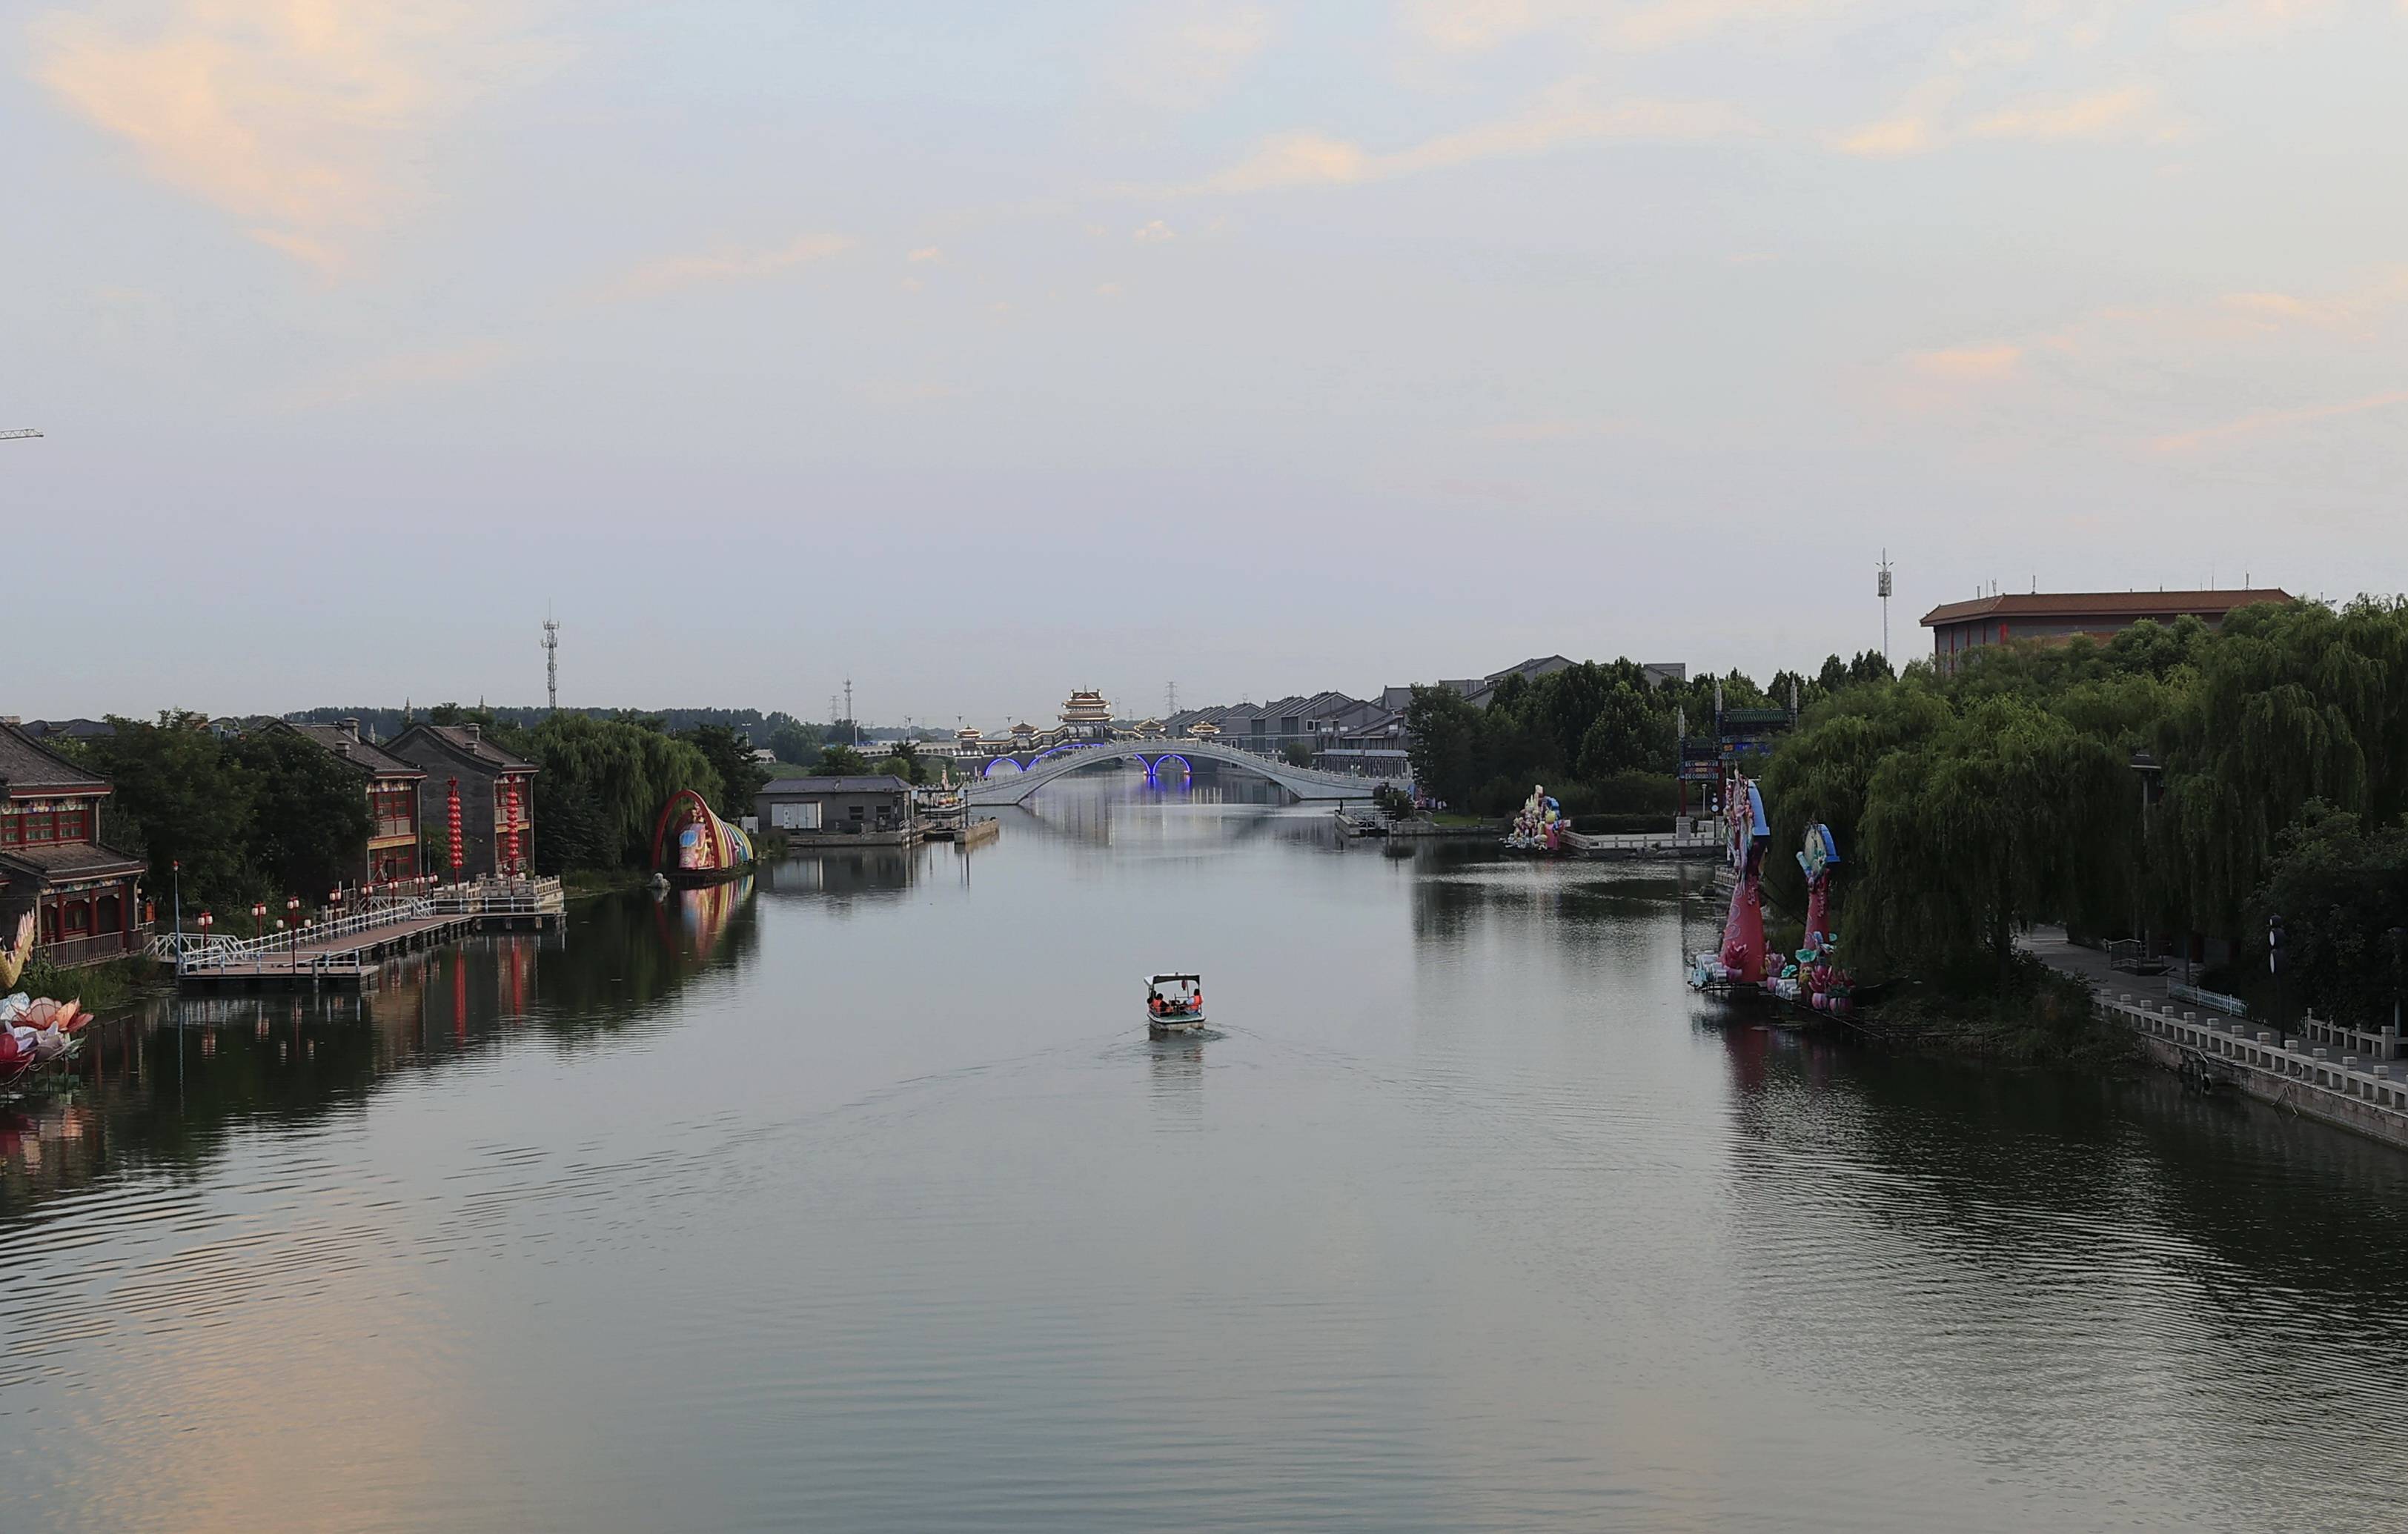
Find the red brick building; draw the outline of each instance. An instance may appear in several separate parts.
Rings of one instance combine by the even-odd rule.
[[[2101,642],[2145,619],[2166,625],[2186,615],[2198,617],[2212,627],[2218,626],[2232,610],[2258,603],[2290,603],[2295,599],[2280,589],[2055,594],[2003,594],[1937,607],[1920,620],[1932,632],[1934,669],[1953,672],[1970,652],[2021,640],[2065,642],[2079,634]]]
[[[36,951],[54,962],[71,964],[113,957],[140,949],[148,938],[138,900],[144,863],[108,847],[100,841],[102,805],[111,792],[110,783],[45,746],[15,724],[0,724],[0,909],[12,922],[29,905],[36,911]]]

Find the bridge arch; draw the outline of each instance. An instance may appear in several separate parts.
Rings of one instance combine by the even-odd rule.
[[[991,763],[965,790],[970,803],[992,805],[1022,802],[1046,783],[1094,764],[1108,761],[1137,761],[1154,778],[1162,759],[1177,757],[1193,776],[1199,763],[1209,761],[1268,779],[1298,798],[1327,802],[1369,798],[1384,781],[1291,767],[1283,762],[1214,742],[1182,741],[1176,752],[1138,742],[1084,742],[1054,749],[1031,759],[1022,772],[996,775],[994,768],[1004,757]]]

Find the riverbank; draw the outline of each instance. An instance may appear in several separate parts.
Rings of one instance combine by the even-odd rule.
[[[2115,970],[2103,953],[2069,942],[2061,931],[2043,928],[2028,940],[2028,951],[2065,985],[2079,988],[2100,1027],[2125,1035],[2139,1056],[2209,1091],[2229,1089],[2270,1105],[2408,1150],[2408,1062],[2384,1057],[2400,1050],[2398,1038],[2349,1033],[2310,1017],[2295,1034],[2216,1005],[2214,997],[2164,976],[2146,977]]]
[[[580,869],[561,874],[564,897],[569,901],[578,901],[639,888],[649,882],[651,875],[648,871],[634,869],[616,869],[601,870]]]
[[[1866,1030],[1888,1042],[2014,1064],[2093,1068],[2136,1064],[2141,1053],[2128,1031],[2096,1015],[2088,985],[2032,960],[1998,990],[1976,996],[1950,995],[1935,987],[1916,986],[1861,1014]]]
[[[31,996],[79,1000],[87,1011],[97,1013],[117,1007],[140,995],[164,989],[162,963],[145,955],[133,955],[90,966],[69,968],[51,965],[37,956],[27,962],[14,989]]]

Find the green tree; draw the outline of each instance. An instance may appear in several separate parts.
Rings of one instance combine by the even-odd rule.
[[[779,761],[798,766],[810,763],[817,757],[822,745],[822,734],[817,729],[793,721],[788,721],[780,724],[769,736],[768,746]]]
[[[1298,767],[1311,767],[1313,758],[1313,750],[1309,744],[1299,741],[1289,741],[1282,747],[1282,757],[1288,765]]]
[[[247,846],[248,861],[274,890],[315,903],[333,883],[362,877],[366,846],[373,826],[364,775],[320,745],[290,731],[270,727],[251,731],[232,743],[228,753],[253,786]]]
[[[181,887],[188,906],[233,906],[251,899],[257,882],[246,857],[254,796],[252,780],[207,729],[204,715],[164,710],[154,724],[112,717],[116,734],[89,740],[79,749],[83,759],[114,785],[103,810],[102,839],[150,861],[149,888],[161,898],[171,889],[175,864],[182,865]]]
[[[868,764],[858,751],[850,746],[838,744],[829,744],[823,747],[814,770],[820,776],[838,776],[859,775],[868,772]]]
[[[2099,899],[2132,864],[2139,835],[2138,810],[2126,763],[2113,749],[2039,706],[2004,698],[1984,701],[1921,740],[1885,755],[1870,776],[1860,834],[1862,867],[1842,927],[1859,949],[1894,964],[1923,958],[1951,968],[1985,953],[2002,982],[2011,973],[2015,932],[2038,920],[2066,917]],[[2119,890],[2106,903],[2124,907]]]
[[[537,863],[546,873],[576,868],[641,867],[647,864],[659,814],[675,794],[690,788],[715,804],[724,791],[717,774],[700,750],[647,724],[626,718],[602,719],[566,711],[549,716],[530,734],[526,753],[539,767],[536,780]]]
[[[2368,830],[2357,815],[2312,799],[2298,822],[2283,832],[2252,907],[2253,926],[2278,913],[2285,920],[2286,1003],[2313,1006],[2324,1013],[2372,1029],[2392,1023],[2408,959],[2408,830],[2397,824]]]
[[[1618,682],[1605,696],[1579,742],[1577,766],[1582,776],[1594,781],[1634,771],[1662,771],[1668,769],[1672,750],[1671,720],[1657,709],[1653,699],[1626,682]]]
[[[734,821],[752,812],[759,787],[767,781],[767,775],[754,759],[750,739],[725,725],[705,724],[679,733],[674,738],[695,748],[710,765],[720,782],[720,792],[712,806],[724,818]]]
[[[1475,789],[1484,777],[1484,725],[1483,714],[1451,687],[1414,685],[1405,710],[1409,762],[1418,786],[1459,809],[1469,809]]]

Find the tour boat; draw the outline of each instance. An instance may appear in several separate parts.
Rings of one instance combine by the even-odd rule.
[[[1199,975],[1192,973],[1159,973],[1147,976],[1147,1021],[1150,1032],[1158,1035],[1187,1032],[1203,1026],[1205,1018]],[[1161,988],[1167,984],[1179,986],[1177,993],[1166,996]]]

